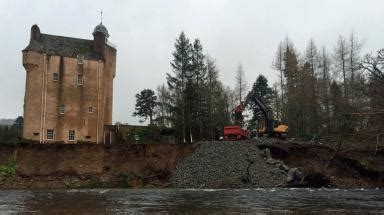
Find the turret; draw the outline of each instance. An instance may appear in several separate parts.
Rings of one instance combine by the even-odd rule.
[[[100,24],[96,26],[93,32],[94,40],[94,45],[93,47],[95,52],[105,57],[105,51],[107,39],[109,36],[107,28],[101,23]]]
[[[31,32],[30,41],[37,40],[35,41],[40,41],[40,30],[39,28],[36,24],[31,27]]]

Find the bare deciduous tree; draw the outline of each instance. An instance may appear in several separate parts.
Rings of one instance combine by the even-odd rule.
[[[237,94],[237,97],[240,105],[241,101],[242,103],[243,95],[247,93],[246,91],[248,90],[248,86],[245,78],[244,71],[241,64],[240,63],[236,72],[236,85],[235,89]]]
[[[341,74],[342,77],[343,87],[343,96],[346,101],[348,96],[347,93],[347,61],[349,52],[347,43],[344,37],[340,36],[339,35],[335,49],[334,57],[334,61],[336,69],[335,71],[338,78]]]

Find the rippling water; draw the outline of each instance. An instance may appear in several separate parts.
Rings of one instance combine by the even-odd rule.
[[[329,189],[249,189],[233,190],[185,189],[181,190],[175,189],[93,189],[91,190],[6,190],[0,191],[0,214],[17,213],[70,214],[91,214],[160,213],[183,214],[209,214],[213,213],[220,214],[226,213],[291,214],[306,214],[310,213],[325,214],[384,214],[384,190],[380,189],[372,190],[357,189],[353,190]]]

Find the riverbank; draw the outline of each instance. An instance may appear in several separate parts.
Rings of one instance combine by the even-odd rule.
[[[102,145],[80,144],[76,145],[32,144],[0,145],[0,163],[2,171],[7,170],[9,174],[0,176],[0,188],[23,189],[48,188],[121,188],[139,187],[152,188],[177,187],[190,188],[238,188],[271,187],[311,187],[364,188],[384,187],[384,150],[378,150],[375,156],[373,151],[367,150],[344,150],[337,153],[330,147],[318,144],[308,144],[270,139],[261,139],[252,141],[234,142],[201,142],[196,144],[176,145],[153,144],[121,145]]]
[[[178,162],[193,152],[193,145],[149,144],[111,145],[77,144],[19,144],[15,145],[0,145],[0,163],[8,172],[12,173],[12,164],[15,160],[15,169],[14,173],[7,176],[0,176],[0,188],[88,188],[121,187],[152,186],[159,187],[167,185],[173,170]]]

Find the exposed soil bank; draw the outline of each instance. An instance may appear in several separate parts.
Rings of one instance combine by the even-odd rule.
[[[323,145],[300,144],[293,142],[269,141],[266,143],[258,145],[260,149],[269,148],[273,158],[281,160],[289,167],[298,167],[307,177],[315,177],[311,179],[315,181],[321,177],[326,177],[329,181],[329,186],[341,188],[374,187],[384,187],[384,150],[378,150],[375,156],[375,150],[362,150],[358,149],[342,150],[335,154],[333,149]]]
[[[0,145],[0,165],[6,165],[16,155],[17,166],[16,175],[9,177],[0,177],[0,188],[55,188],[78,187],[127,187],[145,184],[156,186],[162,186],[166,185],[177,162],[193,152],[193,145],[158,145],[154,144],[120,145],[103,145],[81,144],[74,145],[62,144],[24,144],[19,145]]]
[[[187,145],[144,144],[132,145],[93,145],[89,144],[67,145],[48,144],[44,145],[36,144],[22,144],[18,145],[0,145],[0,165],[7,166],[12,158],[16,158],[16,174],[8,177],[0,176],[0,188],[83,188],[122,187],[172,187],[171,178],[176,169],[176,165],[185,158],[190,157],[201,144]],[[280,160],[291,169],[298,168],[303,175],[303,183],[287,185],[292,186],[316,186],[329,180],[328,186],[343,188],[358,187],[384,187],[384,150],[379,150],[375,156],[373,151],[341,151],[334,156],[334,149],[320,145],[313,145],[282,142],[273,139],[254,143],[262,151],[268,148],[272,157],[276,160]],[[261,160],[257,158],[254,162],[272,162],[266,157]],[[283,164],[272,161],[273,165],[281,166]],[[224,164],[221,168],[227,168]]]

